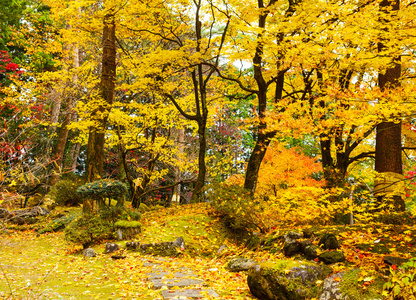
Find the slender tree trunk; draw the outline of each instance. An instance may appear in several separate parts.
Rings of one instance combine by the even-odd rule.
[[[107,120],[114,98],[116,67],[116,51],[115,24],[114,15],[108,14],[104,17],[103,38],[102,73],[101,76],[100,89],[104,104],[101,104],[93,113],[92,118],[95,119],[95,126],[91,126],[89,129],[89,135],[87,149],[87,166],[86,170],[87,181],[90,182],[102,178],[104,157],[104,147],[106,126]],[[90,201],[84,201],[84,212],[91,212],[94,206]]]
[[[191,201],[192,203],[201,202],[203,201],[203,189],[205,184],[206,170],[206,164],[205,160],[206,152],[206,117],[203,117],[198,120],[199,150],[198,155],[198,174],[193,193]]]
[[[70,161],[70,170],[73,172],[75,172],[77,165],[77,161],[80,153],[81,145],[80,143],[77,143],[72,145],[70,153],[71,160]]]
[[[377,125],[376,132],[375,170],[384,178],[385,185],[380,185],[380,181],[375,183],[375,193],[380,202],[388,194],[388,190],[393,190],[387,186],[394,184],[394,182],[399,181],[402,174],[403,174],[401,148],[402,150],[401,137],[401,123],[399,118],[397,122],[383,122]],[[393,89],[400,86],[401,66],[399,57],[394,57],[392,63],[392,67],[386,69],[386,73],[379,73],[378,79],[380,89],[383,91],[390,88]],[[391,8],[393,12],[400,10],[400,0],[383,0],[380,5],[380,10],[385,12]],[[395,193],[393,198],[396,211],[405,211],[405,206],[403,198]],[[381,52],[387,49],[383,41],[378,43],[378,50]],[[379,188],[385,187],[385,192]]]
[[[64,156],[68,138],[69,130],[68,126],[69,126],[73,117],[73,110],[75,105],[76,105],[75,101],[76,95],[74,97],[73,94],[77,92],[71,92],[67,93],[63,93],[64,100],[63,101],[65,111],[60,114],[63,115],[62,120],[61,126],[59,130],[57,145],[54,152],[54,158],[56,159],[53,165],[53,173],[50,181],[50,185],[54,185],[59,179],[63,169],[64,165]],[[79,49],[77,45],[72,45],[72,62],[73,68],[79,68]],[[75,83],[78,81],[78,77],[75,72],[72,79],[72,82]],[[59,101],[59,110],[61,107],[61,101]],[[59,120],[53,120],[55,123]]]
[[[178,135],[177,140],[178,138],[178,150],[181,158],[184,151],[184,129],[182,128],[177,130]],[[174,191],[172,199],[172,201],[175,205],[180,203],[181,191],[181,184],[178,184],[174,186]],[[181,177],[180,167],[176,167],[175,170],[175,183],[180,182],[182,178]]]
[[[66,110],[63,114],[63,118],[60,130],[59,131],[58,139],[54,157],[56,159],[54,163],[53,168],[54,172],[53,173],[50,181],[50,185],[54,185],[59,179],[62,172],[63,167],[64,155],[67,142],[68,136],[69,131],[68,126],[70,124],[72,115],[72,103],[68,103],[69,105]],[[71,102],[71,99],[68,99],[68,102]]]

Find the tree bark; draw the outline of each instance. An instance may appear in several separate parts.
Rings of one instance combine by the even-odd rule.
[[[389,177],[388,173],[403,174],[402,165],[402,159],[401,150],[402,146],[401,141],[401,120],[398,118],[397,122],[386,121],[377,125],[376,134],[375,166],[375,170],[383,176],[383,173]],[[386,69],[385,73],[380,72],[378,76],[378,81],[380,90],[393,89],[400,86],[401,66],[400,61],[400,57],[394,57],[392,60],[392,66]],[[383,0],[380,4],[380,10],[387,13],[387,10],[391,8],[393,12],[400,10],[400,0]],[[404,198],[396,193],[393,196],[395,211],[404,211],[405,209]],[[375,193],[382,193],[377,197],[380,203],[388,193],[378,190],[375,183]],[[383,41],[378,43],[378,50],[381,52],[387,49]],[[399,180],[398,177],[393,175],[394,179],[386,179],[389,183],[394,185],[394,182]]]
[[[55,184],[59,179],[61,174],[64,167],[64,156],[68,138],[69,130],[68,126],[69,126],[73,118],[74,113],[73,112],[74,106],[76,105],[75,96],[76,92],[72,91],[68,93],[63,92],[62,96],[64,97],[63,101],[64,112],[61,112],[62,118],[62,122],[59,131],[57,144],[54,153],[54,158],[56,159],[53,165],[53,171],[50,182],[51,186]],[[79,49],[77,45],[72,45],[72,68],[79,68]],[[72,82],[75,83],[78,81],[78,77],[75,72],[72,78]],[[58,118],[54,116],[54,111],[52,117],[52,123],[58,123]],[[57,105],[61,111],[61,101],[55,101],[54,106]],[[56,130],[56,126],[54,126],[54,130]]]
[[[197,178],[193,192],[191,203],[202,202],[203,200],[203,189],[205,184],[206,170],[206,164],[205,160],[206,152],[206,124],[208,116],[204,112],[204,116],[198,120],[198,129],[199,141],[198,164],[198,174]]]
[[[90,182],[101,178],[103,172],[104,152],[104,148],[106,125],[108,117],[114,98],[116,67],[116,51],[115,24],[114,15],[108,14],[104,16],[103,39],[102,70],[100,86],[100,92],[104,103],[100,103],[99,107],[92,112],[92,118],[95,119],[95,125],[89,128],[89,133],[87,149],[87,162],[86,173],[87,181]],[[95,206],[92,199],[84,199],[84,213],[91,213]]]
[[[109,14],[104,17],[103,38],[102,72],[100,86],[100,90],[104,103],[99,106],[92,114],[93,117],[96,125],[89,128],[89,134],[87,150],[87,178],[88,182],[101,178],[103,172],[104,148],[106,125],[110,109],[114,99],[116,67],[116,48],[114,15]]]
[[[259,124],[256,131],[257,141],[252,151],[247,165],[244,188],[250,191],[253,197],[256,188],[260,166],[272,138],[276,134],[273,132],[267,132],[267,124],[265,120],[267,108],[267,93],[269,85],[264,78],[262,71],[263,51],[264,49],[263,34],[261,31],[257,37],[258,42],[257,43],[255,54],[253,58],[253,63],[254,77],[259,91],[256,92],[258,100],[258,110]],[[283,90],[285,70],[279,72],[277,77],[274,101],[277,102],[281,99]],[[264,30],[266,27],[266,20],[269,13],[262,0],[258,0],[258,7],[261,11],[259,17],[258,28]],[[276,1],[270,1],[268,5],[273,5]]]

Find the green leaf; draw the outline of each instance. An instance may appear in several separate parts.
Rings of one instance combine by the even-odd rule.
[[[395,287],[394,285],[393,292],[393,296],[395,296],[399,295],[401,288],[400,290],[400,286],[396,285]]]

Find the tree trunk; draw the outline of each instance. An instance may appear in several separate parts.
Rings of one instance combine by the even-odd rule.
[[[177,130],[178,136],[178,149],[180,157],[181,157],[184,152],[184,129],[182,128]],[[181,191],[181,184],[178,184],[174,186],[174,191],[172,199],[173,204],[178,204],[180,203]],[[175,169],[175,183],[179,183],[182,179],[180,169],[181,168],[177,167]]]
[[[382,122],[377,125],[376,132],[375,170],[381,174],[375,184],[375,195],[378,199],[380,203],[383,199],[393,189],[388,185],[394,185],[395,182],[400,181],[400,178],[403,173],[402,167],[401,142],[401,122],[399,118],[396,122]],[[392,63],[392,67],[386,69],[385,73],[379,73],[378,78],[379,86],[382,91],[400,86],[401,66],[399,57],[394,57]],[[380,10],[385,11],[390,8],[394,11],[400,10],[400,0],[383,0],[380,5]],[[394,193],[393,198],[396,211],[405,211],[404,199],[398,193]],[[378,50],[381,52],[387,49],[383,41],[378,43]],[[381,184],[380,177],[385,177],[381,181],[385,184]]]
[[[69,93],[63,93],[62,96],[64,97],[63,104],[65,111],[62,113],[63,117],[61,126],[59,130],[57,145],[54,152],[54,158],[56,159],[53,165],[53,173],[50,181],[50,185],[54,185],[59,179],[61,174],[64,167],[64,157],[69,131],[68,125],[69,126],[73,117],[73,111],[75,104],[76,106],[75,99],[70,91]],[[77,45],[72,45],[72,64],[73,68],[79,68],[79,49]],[[75,83],[78,81],[78,77],[75,72],[72,78],[72,82]],[[52,115],[52,122],[55,123],[58,121],[58,118],[54,116],[55,106]],[[56,101],[54,105],[56,104],[61,110],[61,101]],[[56,130],[56,126],[54,126],[54,130]]]
[[[109,14],[104,16],[103,39],[102,72],[101,76],[100,89],[101,95],[105,104],[100,104],[98,108],[93,111],[91,117],[95,120],[95,125],[89,128],[89,133],[87,149],[87,166],[86,171],[87,181],[90,182],[101,178],[103,173],[104,151],[105,133],[107,120],[114,98],[116,67],[116,50],[115,27],[114,15]],[[94,200],[84,200],[84,212],[90,213],[92,208],[95,206],[90,204]]]
[[[105,133],[107,120],[110,109],[114,99],[115,80],[116,70],[116,55],[115,32],[115,24],[113,15],[107,15],[104,17],[103,38],[102,73],[100,87],[102,97],[106,105],[100,105],[93,113],[93,119],[95,116],[95,126],[91,126],[89,129],[89,134],[87,150],[87,180],[90,182],[95,180],[101,178],[103,170]]]
[[[192,196],[191,203],[202,202],[203,200],[203,189],[205,184],[206,168],[205,158],[206,154],[206,123],[207,117],[203,117],[198,120],[198,128],[199,142],[198,165],[198,174]]]

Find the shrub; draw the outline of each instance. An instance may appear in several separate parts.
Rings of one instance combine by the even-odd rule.
[[[88,198],[104,202],[103,201],[107,198],[109,199],[113,198],[118,200],[118,205],[122,205],[124,200],[125,196],[128,192],[127,186],[123,183],[121,181],[109,179],[104,179],[88,183],[84,185],[79,187],[76,192],[77,192],[79,196],[83,199]]]
[[[69,180],[61,180],[51,187],[51,189],[48,195],[50,197],[54,200],[57,205],[62,206],[77,206],[81,204],[82,200],[81,196],[77,192],[77,190],[79,183]]]
[[[287,225],[296,226],[308,224],[328,224],[332,222],[334,214],[340,212],[345,212],[348,207],[347,201],[331,202],[327,199],[331,194],[326,194],[324,189],[317,187],[295,187],[282,190],[277,196],[271,195],[266,197],[260,196],[256,196],[253,200],[250,196],[250,193],[238,184],[231,184],[221,183],[211,188],[209,199],[213,208],[227,221],[229,226],[235,229],[259,230],[261,232],[267,232],[276,227],[289,226]]]
[[[383,294],[386,298],[385,299],[399,300],[410,299],[416,299],[416,258],[411,258],[408,262],[404,263],[401,267],[397,268],[397,266],[391,266],[390,269],[391,274],[389,282],[385,283],[383,287],[384,289]]]
[[[134,210],[125,208],[126,207],[120,206],[104,206],[100,208],[99,212],[98,212],[101,217],[102,218],[110,222],[114,228],[114,224],[119,220],[130,220],[139,221],[141,218],[141,214],[138,212]]]
[[[65,227],[81,215],[81,211],[75,211],[73,212],[54,220],[38,231],[39,234],[41,234],[49,232],[57,231],[64,228]]]
[[[65,232],[65,240],[72,243],[82,245],[86,248],[93,244],[105,239],[113,238],[114,233],[113,226],[109,221],[104,219],[99,215],[95,215],[83,214],[66,227]]]
[[[212,187],[208,196],[212,207],[213,207],[228,224],[227,225],[236,230],[246,230],[259,229],[261,232],[266,230],[258,217],[258,205],[250,197],[250,192],[246,190],[242,187],[236,184],[228,185],[224,183],[220,183]]]

